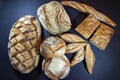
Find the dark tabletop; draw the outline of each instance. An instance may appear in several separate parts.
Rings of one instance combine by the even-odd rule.
[[[92,48],[96,58],[96,61],[93,70],[93,74],[91,75],[89,75],[84,64],[84,61],[78,64],[71,68],[71,70],[68,76],[64,79],[62,80],[120,80],[120,26],[119,28],[120,22],[120,5],[119,0],[75,0],[81,2],[86,3],[92,6],[98,10],[105,14],[115,21],[117,24],[118,25],[114,28],[113,28],[115,31],[115,33],[107,47],[104,51],[102,51],[98,50],[95,46],[91,44]],[[0,0],[0,80],[49,80],[45,75],[41,69],[42,57],[41,58],[38,67],[34,69],[31,73],[27,74],[22,74],[19,72],[13,69],[10,63],[7,50],[7,46],[8,42],[9,32],[13,24],[21,17],[28,14],[32,15],[36,17],[36,12],[39,6],[47,2],[52,1],[50,0]],[[72,29],[69,31],[80,36],[82,36],[81,35],[77,33],[74,29],[87,15],[80,12],[74,9],[67,7],[65,7],[66,10],[70,17],[72,24]],[[47,32],[42,30],[45,37],[50,36]],[[68,58],[72,57],[70,56],[72,55],[67,55]]]

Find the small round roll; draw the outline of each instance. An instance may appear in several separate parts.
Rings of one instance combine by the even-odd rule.
[[[64,55],[66,50],[66,45],[65,41],[58,37],[56,37],[50,36],[52,37],[48,37],[40,46],[40,52],[43,57],[46,58],[59,57]]]
[[[69,74],[70,70],[70,63],[66,56],[60,56],[62,57],[57,57],[46,59],[44,59],[42,64],[42,68],[45,73],[45,75],[47,75],[50,79],[54,80],[63,79],[64,78]]]

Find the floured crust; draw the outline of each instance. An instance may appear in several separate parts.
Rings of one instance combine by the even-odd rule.
[[[42,43],[40,46],[40,52],[43,57],[46,58],[59,57],[64,55],[66,50],[66,42],[65,44],[64,40],[60,39],[62,38],[56,37],[50,36],[52,37],[49,37],[43,42]]]
[[[95,57],[93,52],[90,46],[90,44],[87,44],[85,50],[85,58],[86,64],[89,74],[92,74],[93,70],[93,68],[95,61]]]
[[[66,54],[73,53],[79,50],[85,46],[87,44],[85,43],[70,43],[69,45],[68,43],[66,50]]]
[[[75,28],[75,30],[81,34],[83,36],[88,39],[93,33],[99,25],[101,23],[96,19],[95,18],[93,15],[89,15],[86,19]]]
[[[73,59],[72,58],[70,65],[71,63],[71,67],[79,63],[84,60],[85,51],[85,47],[83,47],[83,48],[79,50],[74,54]]]
[[[37,13],[37,15],[40,21],[43,26],[43,28],[49,32],[50,33],[54,35],[60,34],[69,30],[70,30],[71,26],[70,18],[69,17],[67,13],[61,4],[56,1],[52,1],[46,4],[44,4],[38,8]]]
[[[48,77],[53,80],[57,80],[65,78],[69,73],[70,69],[70,65],[69,61],[66,56],[60,56],[62,57],[57,57],[46,59],[43,60],[42,67],[43,70]]]
[[[90,40],[93,44],[101,50],[104,50],[107,46],[110,40],[114,33],[114,30],[108,26],[102,23],[101,23],[99,27],[95,33]]]
[[[8,50],[9,57],[12,65],[15,69],[20,71],[22,73],[28,73],[32,71],[38,64],[39,60],[39,47],[41,40],[41,27],[37,19],[34,17],[30,15],[26,15],[26,16],[20,18],[13,26],[10,31],[9,37]]]
[[[70,43],[77,42],[83,43],[87,42],[80,37],[74,34],[70,33],[63,33],[65,34],[61,34],[60,37],[67,42]]]
[[[112,20],[108,17],[102,13],[93,8],[92,6],[78,2],[72,1],[61,1],[61,5],[62,4],[66,6],[69,6],[80,11],[84,13],[91,14],[97,19],[111,26],[115,27],[117,24]]]

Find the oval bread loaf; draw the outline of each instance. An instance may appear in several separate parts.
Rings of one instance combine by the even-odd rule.
[[[48,37],[45,41],[41,43],[40,48],[40,52],[43,57],[46,58],[59,57],[64,55],[66,50],[66,45],[65,41],[58,37],[56,37],[50,36],[52,37]]]
[[[37,19],[34,17],[30,15],[25,15],[27,16],[22,17],[15,23],[10,31],[9,38],[8,48],[8,52],[11,63],[14,68],[22,73],[28,73],[32,71],[38,64],[39,60],[39,47],[41,39],[41,27]]]
[[[53,80],[57,80],[65,78],[69,73],[70,71],[70,63],[66,56],[60,56],[62,57],[57,57],[46,59],[43,60],[42,67],[43,70],[48,77]]]
[[[61,4],[55,1],[52,1],[39,7],[37,11],[37,15],[44,29],[48,31],[50,33],[54,35],[60,34],[69,30],[70,30],[71,26],[71,22],[69,17],[67,13]]]

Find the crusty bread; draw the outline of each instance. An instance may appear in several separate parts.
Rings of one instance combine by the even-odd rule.
[[[107,46],[110,40],[114,33],[114,30],[108,26],[102,23],[101,23],[99,27],[95,33],[90,40],[91,42],[92,43],[101,50],[104,50]]]
[[[115,27],[116,25],[116,23],[108,17],[102,13],[93,8],[93,7],[86,4],[81,3],[73,1],[61,1],[62,4],[66,6],[69,6],[80,11],[84,13],[91,14],[97,19],[111,26]]]
[[[85,48],[85,58],[86,64],[89,74],[92,74],[93,70],[93,68],[95,61],[95,57],[93,52],[90,46],[90,44],[87,44]]]
[[[69,30],[70,30],[71,26],[71,22],[69,17],[63,6],[58,2],[56,1],[52,1],[46,4],[44,4],[38,8],[37,13],[37,15],[44,29],[48,31],[50,33],[54,35],[60,34]]]
[[[66,54],[72,53],[76,52],[82,48],[87,44],[85,43],[70,43],[69,45],[68,43],[66,50]]]
[[[63,33],[65,34],[61,34],[60,37],[64,40],[69,43],[78,42],[82,43],[86,43],[87,42],[80,37],[74,34],[70,33]]]
[[[79,63],[84,60],[85,51],[84,47],[82,48],[74,54],[73,59],[72,59],[70,64],[71,66],[71,67]]]
[[[38,64],[39,60],[39,47],[41,40],[41,27],[37,19],[34,17],[30,15],[26,15],[26,16],[20,18],[13,26],[10,32],[9,36],[8,51],[9,57],[12,65],[15,69],[20,71],[22,73],[28,73],[32,71]]]
[[[93,15],[89,15],[86,19],[75,28],[75,30],[81,34],[83,36],[88,39],[93,33],[99,25],[101,23],[96,19],[95,19]]]
[[[70,71],[70,63],[66,56],[64,55],[65,56],[51,58],[45,59],[43,60],[42,67],[43,70],[48,77],[53,80],[57,80],[65,78],[69,73]]]
[[[40,52],[43,57],[46,58],[59,57],[64,55],[66,50],[66,45],[65,41],[58,37],[55,37],[51,36],[49,37],[45,40],[45,41],[41,43],[40,48]]]

